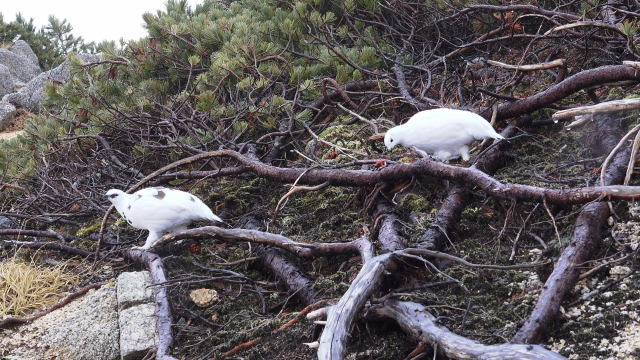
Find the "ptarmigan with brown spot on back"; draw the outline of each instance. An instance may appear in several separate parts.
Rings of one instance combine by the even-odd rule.
[[[147,250],[154,246],[155,242],[165,234],[186,230],[188,225],[196,221],[225,222],[215,214],[205,203],[195,195],[179,190],[160,187],[152,187],[139,190],[131,195],[117,189],[111,189],[105,194],[117,210],[130,225],[138,229],[148,230],[149,233],[144,246],[135,248]]]

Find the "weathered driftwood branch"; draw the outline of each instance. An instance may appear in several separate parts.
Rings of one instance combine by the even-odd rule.
[[[445,327],[437,324],[436,319],[423,305],[417,303],[392,300],[386,300],[383,305],[372,309],[372,313],[378,316],[395,320],[401,328],[418,342],[429,344],[440,353],[450,359],[493,359],[516,360],[553,359],[567,359],[562,356],[537,345],[498,344],[494,345],[485,345],[453,333]]]
[[[173,342],[173,338],[171,329],[172,323],[172,317],[165,285],[158,285],[154,287],[156,306],[156,324],[158,336],[158,341],[156,355],[156,360],[178,360],[170,355],[170,348]],[[143,264],[148,268],[153,284],[163,284],[167,282],[164,266],[161,258],[157,255],[150,252],[138,250],[128,250],[123,252],[125,256],[134,261]]]
[[[255,249],[255,253],[259,258],[259,263],[261,267],[269,270],[286,288],[306,305],[311,304],[317,301],[317,293],[314,289],[312,280],[308,278],[294,262],[287,258],[286,254],[276,247],[260,245]]]
[[[552,61],[537,64],[517,65],[513,65],[500,62],[492,60],[486,60],[487,64],[507,69],[511,70],[524,71],[533,71],[549,69],[556,67],[562,66],[566,66],[566,59],[557,59]]]
[[[375,257],[364,264],[357,276],[351,284],[349,288],[336,305],[332,306],[328,312],[327,321],[319,341],[318,356],[318,360],[339,360],[343,359],[350,331],[355,321],[356,317],[374,291],[378,288],[385,270],[394,260],[394,253],[387,253]]]
[[[578,280],[581,264],[590,259],[593,251],[601,240],[601,231],[604,226],[609,215],[609,208],[606,202],[594,202],[586,206],[579,214],[570,244],[565,249],[556,263],[553,271],[547,280],[531,314],[511,341],[515,343],[537,343],[544,337],[545,331],[553,320],[559,309],[564,296],[573,288]],[[609,184],[622,182],[625,173],[630,151],[630,146],[623,150],[619,151],[605,171],[605,183]],[[601,139],[600,144],[608,151],[615,146],[620,135],[620,129],[611,124],[613,119],[606,121],[602,120],[596,122]]]
[[[398,64],[392,66],[392,71],[394,72],[398,85],[398,89],[400,93],[405,100],[416,108],[420,110],[424,110],[429,109],[437,105],[437,102],[432,100],[434,102],[431,104],[423,103],[411,95],[408,85],[407,85],[404,72]],[[396,59],[397,64],[400,60],[399,56]]]
[[[153,247],[182,239],[200,239],[215,238],[226,241],[239,242],[251,242],[264,245],[274,246],[288,251],[302,258],[308,258],[331,255],[347,254],[360,255],[365,261],[373,256],[373,247],[365,236],[349,242],[325,243],[306,243],[296,242],[282,235],[250,229],[240,229],[242,228],[228,229],[222,228],[215,226],[205,226],[165,235],[157,241]]]
[[[623,110],[638,109],[640,108],[640,98],[635,98],[631,99],[615,100],[586,106],[582,106],[570,109],[558,111],[551,116],[555,120],[559,120],[576,116],[581,115],[598,113],[609,112],[614,112]]]

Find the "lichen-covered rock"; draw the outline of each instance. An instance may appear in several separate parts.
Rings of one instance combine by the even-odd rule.
[[[150,350],[156,347],[158,341],[156,329],[155,304],[141,304],[120,311],[119,317],[120,337],[120,355],[123,360],[135,359],[139,359]]]
[[[39,61],[36,54],[33,51],[27,42],[23,40],[18,40],[11,46],[10,51],[12,52],[25,57],[33,64],[39,68]]]
[[[104,286],[99,289],[90,291],[86,295],[55,311],[37,320],[32,323],[4,333],[0,337],[0,359],[35,359],[44,360],[55,359],[78,360],[113,360],[121,358],[118,346],[119,333],[116,294],[115,287]]]
[[[1,101],[0,102],[0,131],[1,131],[8,125],[11,120],[15,118],[16,114],[16,108],[12,104]]]
[[[201,289],[192,290],[189,295],[191,299],[197,306],[202,307],[206,307],[212,304],[218,300],[219,296],[216,290],[212,289],[201,288]]]
[[[127,272],[119,274],[117,281],[117,294],[118,308],[121,310],[133,306],[145,303],[154,303],[154,293],[150,276],[148,271],[141,271],[139,272]]]
[[[16,80],[12,74],[7,66],[0,64],[0,97],[13,92],[16,90]]]
[[[64,83],[70,78],[69,65],[69,61],[67,60],[54,69],[42,73],[27,83],[20,91],[5,95],[2,100],[27,109],[32,112],[36,113],[40,111],[44,97],[44,89],[48,81]],[[85,62],[99,61],[99,56],[91,54],[80,54],[79,57]]]
[[[43,71],[27,57],[17,53],[15,53],[7,49],[0,49],[0,63],[6,66],[14,77],[19,80],[25,82],[30,81]]]

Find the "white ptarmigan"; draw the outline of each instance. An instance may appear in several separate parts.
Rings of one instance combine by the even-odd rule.
[[[225,222],[213,213],[209,207],[196,196],[180,190],[158,187],[152,187],[139,190],[131,195],[117,189],[110,189],[105,195],[109,199],[116,209],[131,226],[150,231],[144,246],[135,248],[146,250],[154,246],[155,242],[165,234],[185,230],[189,224],[195,221],[206,221]]]
[[[445,161],[459,157],[466,161],[469,160],[469,144],[475,140],[492,139],[503,139],[484,118],[472,112],[454,109],[442,108],[422,111],[415,114],[404,124],[392,128],[387,131],[384,140],[386,146],[389,150],[398,145],[417,149],[422,155],[433,154],[438,160]]]

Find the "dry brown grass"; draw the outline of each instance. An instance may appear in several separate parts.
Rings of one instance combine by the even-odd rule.
[[[52,305],[61,298],[65,290],[78,283],[78,277],[67,272],[65,264],[53,266],[44,266],[38,265],[33,262],[26,262],[16,258],[11,258],[0,262],[0,319],[9,316],[24,316],[35,310],[47,307]]]

